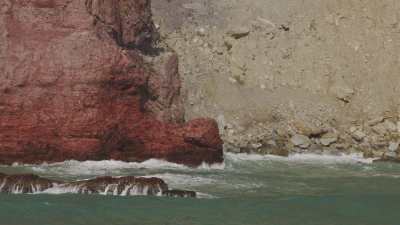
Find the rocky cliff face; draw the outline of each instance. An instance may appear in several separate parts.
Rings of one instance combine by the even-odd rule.
[[[11,1],[7,0],[0,2],[0,163],[10,164],[14,162],[33,163],[61,161],[69,159],[84,160],[113,159],[131,161],[142,161],[153,157],[190,165],[198,165],[204,162],[222,162],[222,144],[215,121],[206,119],[199,119],[183,124],[184,112],[181,101],[177,56],[172,52],[154,48],[153,44],[157,37],[151,18],[150,1],[146,0],[23,0]]]

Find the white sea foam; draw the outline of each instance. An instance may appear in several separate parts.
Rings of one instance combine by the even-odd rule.
[[[345,154],[339,155],[317,154],[308,154],[310,153],[302,154],[294,154],[287,157],[276,156],[270,155],[246,154],[242,153],[238,154],[230,153],[225,153],[225,159],[232,162],[255,161],[275,161],[290,162],[294,162],[314,164],[348,164],[361,163],[368,164],[372,163],[374,159],[366,159],[360,154]]]
[[[221,170],[225,169],[225,165],[224,161],[223,163],[212,164],[208,164],[203,162],[199,167],[198,167],[194,169],[207,170]]]
[[[351,154],[331,155],[324,154],[320,155],[316,154],[297,154],[289,156],[289,160],[293,161],[308,162],[320,162],[329,164],[333,163],[334,164],[346,164],[361,163],[368,164],[372,163],[376,159],[370,158],[364,158],[362,153],[355,153]]]
[[[125,162],[112,160],[96,161],[87,161],[81,162],[72,160],[58,163],[48,164],[45,163],[40,165],[23,165],[26,167],[31,167],[34,172],[45,173],[49,172],[53,174],[68,175],[103,175],[109,173],[117,173],[122,170],[127,169],[167,169],[176,170],[189,169],[186,166],[155,159],[151,159],[140,163],[132,162]]]
[[[354,164],[359,163],[368,164],[373,162],[373,159],[364,159],[361,154],[338,155],[300,154],[295,154],[288,157],[284,157],[269,155],[225,153],[225,163],[209,165],[204,163],[196,168],[191,168],[186,166],[173,163],[162,160],[152,159],[140,163],[132,162],[125,162],[112,160],[96,161],[86,161],[82,162],[72,160],[58,163],[35,165],[14,165],[14,167],[26,167],[37,173],[41,173],[66,176],[91,176],[114,175],[126,173],[130,173],[135,171],[142,175],[145,170],[156,170],[189,171],[193,172],[198,171],[207,171],[222,170],[226,169],[226,165],[230,165],[228,169],[237,168],[237,164],[254,161],[274,161],[292,163],[323,164]]]
[[[213,199],[217,198],[217,197],[210,194],[200,192],[196,192],[196,198],[201,199]]]
[[[58,163],[35,165],[12,165],[15,167],[24,167],[29,169],[36,173],[38,173],[67,176],[92,176],[115,175],[122,174],[129,175],[133,172],[142,175],[148,174],[147,170],[153,170],[157,171],[161,170],[184,171],[196,172],[197,171],[213,171],[226,169],[228,164],[228,169],[238,169],[238,164],[255,161],[273,161],[291,163],[322,164],[355,164],[359,163],[366,164],[372,163],[374,159],[367,159],[363,158],[362,154],[335,155],[319,154],[294,154],[287,157],[283,157],[270,155],[225,153],[225,163],[209,165],[204,163],[196,168],[191,168],[186,166],[165,161],[164,160],[152,159],[140,163],[134,162],[125,162],[113,160],[95,161],[86,161],[82,162],[72,160]]]
[[[93,194],[117,196],[144,196],[149,195],[162,196],[162,187],[159,185],[151,186],[147,185],[135,184],[125,184],[111,183],[105,186],[100,185],[96,188],[89,188],[84,184],[55,184],[51,187],[40,192],[39,189],[35,189],[32,193],[39,194]]]
[[[57,185],[53,187],[52,187],[41,192],[36,192],[33,194],[49,194],[53,195],[66,194],[74,194],[78,193],[79,189],[78,187],[74,186],[65,186]]]
[[[108,196],[106,195],[117,196],[144,196],[148,195],[148,187],[145,187],[141,189],[136,186],[132,185],[127,185],[121,193],[118,193],[117,189],[115,188],[111,190],[112,186],[113,185],[108,185],[104,191],[97,194],[103,195]],[[53,195],[66,194],[78,194],[82,193],[91,194],[96,194],[98,193],[92,193],[90,190],[76,186],[69,186],[59,185],[45,190],[41,192],[34,192],[34,194],[49,194]],[[160,191],[158,192],[157,192],[156,196],[162,196],[162,192]]]
[[[391,174],[379,173],[377,174],[373,174],[366,177],[371,177],[369,176],[377,177],[381,177],[392,178],[399,179],[400,177],[400,175],[396,174]]]
[[[13,165],[16,167],[27,167],[38,173],[47,173],[59,175],[76,175],[89,176],[96,175],[98,176],[108,174],[117,174],[124,170],[135,169],[140,172],[142,169],[153,170],[176,170],[180,171],[207,170],[205,171],[214,170],[222,170],[226,167],[224,163],[218,164],[211,164],[202,163],[199,167],[193,168],[178,164],[156,159],[151,159],[140,163],[134,162],[126,162],[113,160],[95,161],[83,161],[83,162],[72,160],[62,162],[58,163],[54,163],[50,164],[44,163],[40,165]]]

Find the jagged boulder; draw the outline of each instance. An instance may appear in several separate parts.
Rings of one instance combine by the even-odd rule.
[[[178,190],[167,190],[169,191],[165,191],[164,194],[165,195],[169,197],[173,197],[190,198],[195,198],[197,196],[196,192],[192,191]]]

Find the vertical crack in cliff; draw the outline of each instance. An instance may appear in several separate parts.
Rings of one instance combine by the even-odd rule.
[[[153,47],[159,38],[159,35],[155,28],[154,24],[151,19],[151,15],[150,10],[144,10],[150,14],[148,15],[141,13],[134,7],[130,1],[102,0],[85,0],[86,11],[94,18],[94,26],[102,26],[110,36],[116,43],[119,46],[126,49],[136,49],[146,55],[156,54],[156,48]],[[148,8],[150,7],[150,0],[141,0],[143,7]]]

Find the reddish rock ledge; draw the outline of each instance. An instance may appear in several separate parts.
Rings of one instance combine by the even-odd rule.
[[[198,119],[184,124],[184,110],[181,103],[180,82],[177,57],[175,53],[164,49],[156,49],[152,47],[158,36],[151,18],[150,0],[21,0],[9,1],[0,2],[0,164],[56,162],[72,159],[79,160],[100,160],[111,159],[129,161],[142,161],[152,158],[157,158],[193,166],[203,163],[218,163],[223,161],[222,144],[216,122],[209,119]]]

